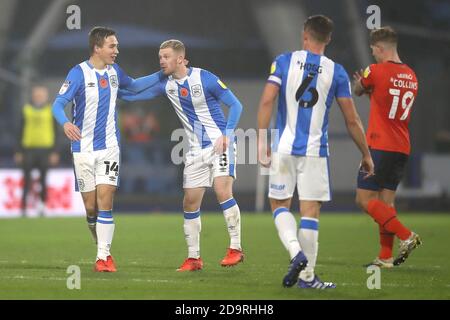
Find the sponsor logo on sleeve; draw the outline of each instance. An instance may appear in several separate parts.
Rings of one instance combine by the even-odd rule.
[[[274,61],[271,66],[270,70],[270,74],[274,74],[276,70],[276,62]]]
[[[367,67],[366,67],[365,71],[364,69],[363,77],[366,78],[368,77],[371,71],[369,66]]]
[[[63,83],[63,84],[59,91],[59,94],[62,95],[66,93],[71,83],[71,81],[67,80]]]
[[[220,86],[224,89],[227,89],[227,87],[219,78],[217,81]]]

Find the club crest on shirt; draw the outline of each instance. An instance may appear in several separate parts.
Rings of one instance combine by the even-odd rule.
[[[111,87],[115,88],[119,87],[118,86],[117,76],[115,75],[111,75],[109,79],[110,79],[110,81]]]
[[[63,84],[59,91],[59,94],[62,95],[67,91],[71,83],[71,81],[67,80],[63,83]]]
[[[191,86],[191,92],[193,97],[200,97],[202,93],[202,89],[200,84],[195,85]]]

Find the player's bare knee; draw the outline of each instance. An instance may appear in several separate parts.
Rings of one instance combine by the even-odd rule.
[[[183,200],[183,210],[186,212],[193,212],[198,210],[200,206],[197,200],[193,197],[185,196]]]
[[[229,199],[233,196],[232,193],[232,189],[233,181],[231,177],[219,177],[214,180],[214,190],[217,198],[220,203]]]
[[[93,218],[97,216],[97,214],[95,205],[96,204],[92,205],[85,206],[86,214],[88,217]]]
[[[301,200],[299,202],[300,207],[300,211],[301,217],[303,217],[319,219],[322,202],[319,201]]]
[[[195,212],[199,210],[200,209],[198,205],[190,204],[185,204],[184,202],[183,207],[183,211],[186,212]]]
[[[95,217],[97,214],[97,209],[96,207],[95,198],[85,198],[87,199],[83,199],[85,209],[87,217]]]
[[[367,207],[369,200],[364,197],[361,196],[357,194],[355,198],[355,202],[357,206],[361,209],[365,211],[367,211]]]
[[[113,198],[109,199],[98,200],[98,210],[106,210],[104,211],[112,210],[113,204],[113,200],[111,199]]]
[[[230,199],[233,197],[232,191],[230,190],[216,190],[216,194],[217,200],[221,203]]]
[[[99,210],[111,210],[112,208],[115,191],[115,189],[111,189],[107,190],[102,190],[102,192],[97,192],[97,202]]]
[[[291,199],[285,199],[281,200],[272,198],[270,198],[270,203],[272,211],[276,210],[277,208],[284,207],[289,209],[290,207],[290,203]]]

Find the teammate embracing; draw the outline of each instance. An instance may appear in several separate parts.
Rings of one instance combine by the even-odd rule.
[[[159,56],[161,70],[147,77],[157,77],[158,81],[155,85],[137,93],[126,90],[119,90],[119,98],[128,101],[146,100],[165,95],[170,101],[184,128],[189,141],[189,150],[186,155],[183,177],[184,197],[183,201],[184,219],[183,227],[188,248],[188,256],[177,270],[181,272],[188,271],[194,271],[203,269],[203,261],[200,256],[201,204],[207,187],[213,187],[225,219],[230,239],[230,245],[227,249],[225,257],[221,260],[220,264],[225,267],[235,266],[244,260],[244,255],[241,245],[241,230],[240,209],[233,195],[232,187],[236,176],[236,158],[234,132],[238,122],[243,108],[240,102],[232,92],[216,75],[206,70],[187,66],[185,57],[186,49],[183,43],[178,40],[172,39],[163,42],[160,47]],[[227,120],[221,108],[221,103],[229,107],[229,112]]]

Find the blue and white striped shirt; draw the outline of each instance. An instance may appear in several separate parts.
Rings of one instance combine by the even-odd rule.
[[[182,79],[176,79],[171,76],[164,76],[161,71],[158,73],[160,78],[159,83],[137,94],[120,89],[119,98],[129,101],[151,99],[162,95],[167,96],[181,121],[189,140],[189,145],[191,149],[199,148],[203,149],[213,145],[219,136],[232,134],[241,114],[242,106],[238,100],[220,79],[212,73],[203,69],[190,67],[187,75]],[[227,122],[221,108],[220,102],[232,107]]]
[[[72,152],[82,152],[102,150],[108,148],[115,147],[120,145],[120,135],[116,105],[117,94],[119,89],[129,86],[133,81],[117,64],[109,65],[105,70],[96,70],[87,60],[72,68],[60,90],[57,99],[60,98],[67,102],[73,102],[72,114],[73,118],[73,123],[80,129],[82,137],[80,141],[72,141],[71,146]]]
[[[351,97],[349,77],[343,67],[325,56],[314,54],[308,51],[303,50],[282,54],[276,58],[271,67],[271,73],[267,81],[280,87],[278,103],[278,110],[276,126],[278,130],[278,135],[271,150],[281,153],[302,156],[314,156],[325,157],[329,156],[328,141],[328,121],[330,109],[334,98],[345,97]]]

